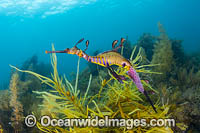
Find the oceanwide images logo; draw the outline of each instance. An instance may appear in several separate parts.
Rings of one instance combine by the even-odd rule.
[[[62,127],[75,127],[73,126],[80,127],[120,127],[126,127],[127,129],[131,129],[134,127],[142,126],[143,127],[147,127],[151,126],[153,127],[158,126],[158,127],[162,126],[169,127],[175,126],[175,120],[173,119],[151,119],[148,124],[146,119],[113,119],[106,116],[104,118],[100,118],[97,116],[96,116],[93,118],[92,119],[89,115],[88,118],[82,119],[84,118],[70,119],[58,119],[52,118],[48,116],[42,116],[39,122],[40,122],[41,125],[45,127],[51,126],[53,127],[57,126]],[[36,117],[32,115],[28,115],[25,119],[25,123],[28,127],[32,127],[35,126],[36,122]]]
[[[108,115],[107,117],[106,115],[104,119],[99,119],[98,115],[97,117],[96,115],[95,118],[91,118],[90,116],[86,119],[58,119],[60,120],[54,119],[50,119],[50,117],[48,116],[43,116],[41,120],[41,125],[46,127],[50,126],[69,127],[77,126],[75,127],[127,127],[127,129],[132,129],[135,124],[135,126],[139,126],[141,125],[145,126],[146,121],[147,120],[143,119],[141,121],[137,119],[133,120],[134,119],[109,119]]]

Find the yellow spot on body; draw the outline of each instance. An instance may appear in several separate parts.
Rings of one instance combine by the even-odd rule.
[[[79,57],[82,57],[83,55],[81,49],[80,52],[78,54]]]

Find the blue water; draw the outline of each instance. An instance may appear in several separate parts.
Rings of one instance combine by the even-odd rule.
[[[171,38],[175,38],[183,40],[184,49],[188,52],[200,50],[200,16],[199,12],[200,0],[133,0],[85,0],[62,0],[49,2],[45,0],[37,0],[33,1],[29,0],[23,0],[21,3],[14,0],[4,0],[0,2],[0,42],[1,50],[0,55],[1,59],[0,72],[0,84],[1,86],[9,81],[9,78],[11,69],[9,65],[21,66],[25,60],[35,54],[38,54],[40,60],[46,62],[50,62],[50,57],[43,52],[51,49],[51,44],[54,43],[56,49],[62,50],[68,47],[72,47],[76,41],[83,37],[90,40],[89,48],[87,52],[90,54],[96,50],[109,50],[113,40],[128,36],[134,44],[144,32],[146,32],[158,35],[157,23],[160,21],[164,26],[168,34]],[[72,71],[76,71],[77,61],[78,57],[71,55],[66,55],[60,54],[58,57],[58,64],[60,72],[68,74]],[[86,61],[81,60],[81,69],[86,66]]]

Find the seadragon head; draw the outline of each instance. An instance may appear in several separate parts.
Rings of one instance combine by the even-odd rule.
[[[76,54],[80,52],[82,50],[78,49],[75,45],[74,47],[65,49],[66,50],[54,51],[45,51],[45,53],[63,53],[72,54]]]
[[[66,53],[69,54],[76,54],[80,52],[81,50],[75,46],[74,47],[65,49]]]
[[[81,39],[76,43],[74,47],[70,48],[66,48],[65,50],[55,51],[45,51],[45,53],[61,53],[74,54],[79,55],[77,56],[81,57],[83,56],[83,52],[87,50],[89,42],[87,39],[86,44],[86,49],[83,51],[77,47],[77,44],[81,43],[84,39],[83,37],[82,39]]]

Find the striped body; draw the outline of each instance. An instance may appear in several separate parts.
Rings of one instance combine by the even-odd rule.
[[[116,65],[120,67],[124,67],[129,70],[131,66],[131,64],[128,60],[123,57],[118,53],[114,51],[107,51],[109,52],[105,52],[100,54],[96,56],[90,56],[84,53],[82,53],[83,55],[81,56],[89,62],[100,65],[104,67],[108,67],[112,65]],[[126,65],[123,65],[124,64]]]

